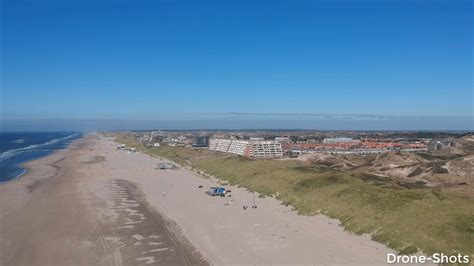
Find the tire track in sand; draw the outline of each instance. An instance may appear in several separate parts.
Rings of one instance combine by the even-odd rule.
[[[135,184],[129,181],[120,179],[115,179],[107,182],[104,188],[106,195],[106,207],[109,213],[115,213],[111,216],[104,216],[100,219],[96,218],[93,220],[98,221],[97,230],[101,235],[101,239],[105,240],[104,248],[108,249],[106,253],[110,254],[111,246],[116,247],[119,251],[120,256],[114,258],[115,265],[209,265],[209,262],[204,259],[201,255],[180,232],[175,223],[164,217],[157,212],[147,203],[145,198]],[[103,231],[100,224],[101,223],[111,228]]]

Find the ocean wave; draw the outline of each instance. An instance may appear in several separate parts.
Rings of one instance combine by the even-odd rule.
[[[40,148],[50,145],[51,145],[70,139],[75,136],[79,135],[79,133],[75,133],[65,137],[59,138],[54,139],[46,142],[45,143],[37,144],[30,145],[26,147],[15,149],[5,151],[0,154],[0,161],[3,161],[21,153],[34,150]]]

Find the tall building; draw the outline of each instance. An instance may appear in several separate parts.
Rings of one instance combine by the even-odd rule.
[[[209,137],[195,137],[193,140],[192,146],[195,147],[208,147],[209,145]]]
[[[214,138],[209,140],[209,150],[222,152],[235,154],[255,158],[278,158],[283,156],[282,146],[280,142],[276,141],[254,140],[245,140],[223,139]]]

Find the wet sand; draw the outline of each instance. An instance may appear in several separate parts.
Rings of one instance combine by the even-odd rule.
[[[77,141],[67,149],[41,159],[27,163],[28,173],[17,180],[0,185],[1,202],[0,207],[0,237],[1,265],[204,265],[208,264],[189,242],[183,237],[174,223],[161,215],[147,203],[144,196],[134,183],[118,178],[108,179],[94,173],[94,166],[105,162],[106,157],[94,155],[92,136]],[[88,184],[97,182],[103,185],[101,193],[95,193]]]

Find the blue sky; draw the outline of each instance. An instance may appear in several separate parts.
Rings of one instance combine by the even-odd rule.
[[[214,121],[209,127],[229,127],[220,114],[235,113],[275,114],[328,114],[381,115],[397,117],[445,117],[419,129],[459,129],[450,124],[451,117],[463,120],[456,127],[473,129],[473,56],[472,52],[473,12],[471,1],[247,1],[144,1],[58,1],[7,1],[2,1],[2,121],[32,121],[135,120],[178,120],[185,116],[191,118],[206,114],[206,121]],[[285,128],[287,120],[274,119],[272,124],[265,115],[266,127]],[[377,127],[378,119],[360,120],[358,127]],[[317,121],[312,120],[301,126],[318,129]],[[396,129],[410,128],[409,124],[398,123]],[[254,121],[241,126],[254,127]],[[334,127],[344,127],[344,121]]]

